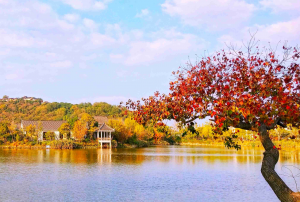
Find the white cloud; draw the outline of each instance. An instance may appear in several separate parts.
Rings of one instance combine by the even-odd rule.
[[[90,40],[93,46],[100,47],[106,46],[110,46],[116,44],[117,42],[118,41],[114,38],[109,36],[109,35],[98,33],[92,33],[90,36]]]
[[[129,66],[140,65],[146,65],[158,62],[162,62],[180,56],[180,57],[184,56],[188,57],[190,53],[194,54],[203,49],[208,47],[208,43],[204,40],[194,35],[190,34],[183,34],[174,30],[164,30],[150,34],[154,40],[150,41],[143,40],[133,41],[129,44],[129,49],[128,53],[122,54],[111,54],[110,59],[114,62],[118,63],[122,63]]]
[[[135,18],[136,17],[141,18],[148,16],[149,16],[150,13],[148,9],[144,9],[142,10],[141,11],[141,12],[136,14]]]
[[[18,75],[16,74],[9,74],[5,75],[5,78],[9,80],[16,79],[18,78]]]
[[[61,29],[67,31],[73,30],[75,28],[74,25],[71,24],[67,22],[62,20],[58,20],[57,22]]]
[[[0,64],[1,75],[0,76],[0,83],[1,85],[8,84],[18,84],[31,82],[33,80],[27,76],[33,73],[33,72],[32,68],[31,68],[25,64],[20,65],[20,64],[11,63],[3,61],[1,61]]]
[[[72,66],[72,62],[70,61],[59,61],[57,62],[52,63],[51,62],[50,67],[55,68],[70,68]]]
[[[299,43],[300,23],[300,17],[297,18],[289,21],[284,22],[280,22],[269,25],[259,25],[255,26],[258,30],[258,32],[257,37],[262,40],[266,41],[277,42],[280,40],[287,40],[293,43]]]
[[[98,27],[97,22],[96,24],[93,20],[85,18],[84,20],[83,18],[83,23],[85,26],[86,27],[92,31],[98,30],[97,29]]]
[[[99,57],[101,57],[101,55],[97,54],[93,53],[95,54],[85,55],[84,55],[79,58],[83,61],[89,61],[97,59]]]
[[[9,0],[0,0],[0,4],[4,4],[2,5],[7,4],[9,3]]]
[[[4,57],[10,54],[11,52],[11,50],[9,49],[2,49],[4,50],[0,49],[0,58],[1,56]]]
[[[86,26],[91,29],[95,28],[93,22],[88,20],[80,21],[78,25],[70,23],[79,20],[79,16],[73,14],[61,16],[54,12],[51,7],[47,5],[34,0],[28,1],[16,1],[14,0],[6,1],[4,5],[3,0],[0,3],[0,59],[1,57],[0,69],[2,73],[0,76],[1,84],[8,83],[18,84],[18,83],[34,81],[37,82],[40,80],[47,81],[55,79],[57,75],[62,73],[75,66],[79,66],[85,59],[80,57],[86,54],[84,48],[92,49],[97,49],[100,45],[92,43],[90,36],[93,33],[88,30],[83,32],[82,28]],[[112,41],[114,41],[104,34],[102,37],[104,41],[108,38]]]
[[[185,59],[191,54],[200,53],[198,52],[209,45],[206,41],[192,34],[184,34],[173,29],[154,32],[144,32],[139,29],[124,31],[119,24],[102,24],[103,29],[96,29],[98,25],[97,22],[86,18],[80,19],[80,16],[69,14],[60,16],[47,5],[38,2],[34,0],[28,1],[23,1],[11,0],[5,4],[0,4],[0,38],[6,40],[0,40],[0,69],[3,73],[0,77],[1,84],[5,83],[40,82],[54,81],[61,78],[56,75],[61,75],[69,73],[74,76],[78,76],[82,75],[81,69],[88,71],[96,67],[100,69],[102,64],[113,62],[134,67],[125,69],[127,73],[122,72],[123,66],[113,64],[111,68],[115,68],[116,75],[122,75],[138,76],[140,69],[133,74],[133,69],[139,65],[151,65],[169,61],[180,57]]]
[[[64,19],[72,23],[77,22],[80,18],[80,16],[76,14],[66,14],[65,16],[64,14]]]
[[[34,43],[34,38],[31,37],[23,33],[18,33],[18,34],[10,30],[0,29],[0,39],[1,37],[0,43],[0,47],[29,47],[33,45]]]
[[[110,56],[111,60],[115,60],[119,61],[124,59],[124,55],[120,54],[110,54]]]
[[[89,102],[93,103],[98,102],[105,102],[114,105],[119,105],[121,101],[122,102],[126,102],[130,99],[133,100],[137,100],[136,98],[121,96],[99,96],[97,97],[87,97],[75,100],[70,103],[72,103],[76,104],[80,103]]]
[[[117,105],[119,105],[121,101],[122,102],[126,102],[130,99],[132,100],[136,100],[135,98],[131,98],[123,96],[101,96],[91,99],[93,103],[98,102],[106,102],[110,104]]]
[[[0,5],[0,59],[1,57],[0,69],[3,73],[0,77],[1,83],[12,83],[13,79],[17,83],[42,80],[47,81],[55,79],[57,75],[67,71],[71,68],[79,68],[80,64],[84,63],[88,60],[100,61],[88,50],[97,50],[100,56],[102,51],[114,44],[118,44],[118,40],[117,36],[113,37],[106,33],[100,33],[96,31],[97,24],[93,21],[89,19],[79,20],[80,16],[69,14],[60,17],[49,5],[34,0],[28,1],[18,1],[14,0],[6,1],[1,0]],[[89,57],[80,57],[86,55]],[[72,24],[77,21],[79,23]]]
[[[108,3],[109,3],[113,0],[104,0],[100,1],[92,0],[62,0],[63,2],[64,3],[71,6],[73,8],[79,10],[103,10],[107,8]]]
[[[271,45],[274,48],[280,40],[282,45],[287,40],[289,45],[294,46],[299,45],[300,21],[300,17],[297,18],[289,21],[281,22],[276,23],[268,25],[255,25],[251,27],[247,27],[238,32],[233,33],[230,35],[225,35],[221,36],[218,40],[222,43],[226,42],[227,44],[231,43],[233,44],[237,44],[238,46],[242,46],[242,41],[246,42],[250,39],[249,30],[252,31],[252,34],[257,31],[255,38],[260,41],[261,46],[268,45],[269,41]]]
[[[144,34],[144,32],[140,30],[132,30],[131,32],[133,35],[135,39],[139,40],[143,38]]]
[[[273,10],[273,12],[290,11],[294,11],[299,12],[300,10],[300,1],[298,0],[263,0],[259,2],[264,8],[269,8]]]
[[[247,20],[251,17],[255,9],[255,6],[246,2],[242,0],[180,0],[167,0],[162,6],[163,11],[172,16],[177,16],[186,24],[197,27],[204,27],[210,30],[216,30],[234,27]]]

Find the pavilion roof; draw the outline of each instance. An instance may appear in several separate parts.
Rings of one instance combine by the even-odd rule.
[[[107,117],[101,116],[94,116],[95,121],[97,121],[99,125],[104,124],[102,123],[107,123],[108,119]]]
[[[96,131],[108,131],[113,132],[114,130],[114,129],[110,127],[104,123],[102,124],[98,127]]]

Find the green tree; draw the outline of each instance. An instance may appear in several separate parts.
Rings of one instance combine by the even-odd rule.
[[[111,127],[115,129],[115,130],[112,134],[113,138],[118,142],[122,144],[126,141],[129,136],[129,132],[124,125],[124,124],[121,120],[111,119],[109,119],[107,124]]]
[[[35,138],[36,134],[36,126],[31,124],[30,125],[26,127],[25,132],[26,130],[26,135],[31,141]]]
[[[6,142],[7,140],[7,134],[9,134],[9,130],[8,125],[6,122],[0,122],[0,141],[2,142]]]
[[[46,140],[50,141],[55,140],[55,133],[50,131],[48,131],[47,133],[46,131],[45,138]]]
[[[70,135],[71,127],[70,129],[70,124],[68,123],[64,123],[59,127],[58,131],[59,129],[60,134],[64,135],[63,136],[63,138],[68,138]]]
[[[0,122],[0,135],[7,135],[5,134],[9,133],[9,129],[7,123],[4,122]]]
[[[86,125],[87,129],[88,136],[91,140],[93,136],[94,131],[95,133],[96,127],[96,122],[94,118],[90,115],[87,113],[82,113],[80,116],[80,120],[82,124]]]

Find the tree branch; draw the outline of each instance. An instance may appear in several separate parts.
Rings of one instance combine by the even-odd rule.
[[[277,125],[278,125],[284,128],[288,128],[287,127],[282,121],[280,117],[278,117],[271,126],[267,126],[267,130],[270,130],[275,128],[276,126]]]

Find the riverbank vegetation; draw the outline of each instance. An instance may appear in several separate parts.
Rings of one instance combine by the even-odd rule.
[[[229,128],[229,130],[222,132],[222,135],[213,133],[213,125],[208,123],[201,125],[194,125],[194,131],[189,129],[189,127],[185,127],[179,130],[177,139],[180,140],[179,144],[186,145],[207,145],[224,146],[224,142],[226,137],[231,137],[233,141],[234,141],[242,147],[251,147],[255,148],[262,147],[261,141],[259,140],[259,136],[258,132],[240,129],[233,128]],[[300,149],[300,138],[299,129],[290,125],[287,126],[289,127],[285,128],[278,126],[274,129],[270,130],[269,133],[270,138],[278,149],[287,150],[296,150]]]
[[[42,98],[34,101],[13,98],[15,99],[3,99],[0,102],[0,145],[12,147],[39,147],[43,148],[49,146],[52,148],[68,148],[97,147],[98,143],[93,134],[95,130],[98,126],[98,122],[94,119],[94,116],[104,116],[108,118],[107,124],[116,130],[112,134],[112,146],[125,147],[143,147],[155,144],[174,144],[175,142],[170,138],[171,130],[168,126],[156,127],[152,124],[144,126],[138,123],[129,116],[123,107],[113,106],[103,102],[91,104],[92,103],[83,103],[75,105],[68,103],[55,103],[42,102]],[[45,132],[43,141],[38,141],[38,135],[43,131],[40,123],[36,125],[30,125],[23,129],[20,126],[21,120],[32,120],[39,121],[52,120],[58,121],[62,120],[67,121],[58,128],[61,135],[60,140],[56,140],[54,132]],[[7,98],[9,96],[3,96]]]
[[[140,124],[128,115],[121,117],[113,117],[109,118],[107,124],[116,130],[112,134],[112,147],[144,147],[152,145],[207,145],[224,146],[224,139],[229,136],[240,145],[246,147],[260,147],[262,146],[257,132],[231,128],[230,130],[224,131],[221,135],[213,132],[213,125],[209,123],[191,126],[178,125],[175,128],[164,125],[154,125],[152,122],[145,125]],[[92,136],[93,130],[97,124],[93,117],[82,109],[81,113],[77,111],[78,116],[73,115],[74,119],[68,119],[69,121],[61,125],[59,130],[62,135],[62,140],[55,140],[55,135],[52,131],[45,134],[45,140],[41,142],[37,142],[37,136],[39,132],[39,127],[31,125],[23,131],[18,128],[16,121],[0,121],[0,145],[13,148],[17,147],[22,148],[45,148],[48,146],[59,149],[70,149],[92,147],[99,147],[98,142]],[[278,148],[289,149],[300,149],[300,137],[297,128],[291,126],[285,128],[279,127],[270,131],[270,137]],[[69,137],[72,130],[76,141]]]

